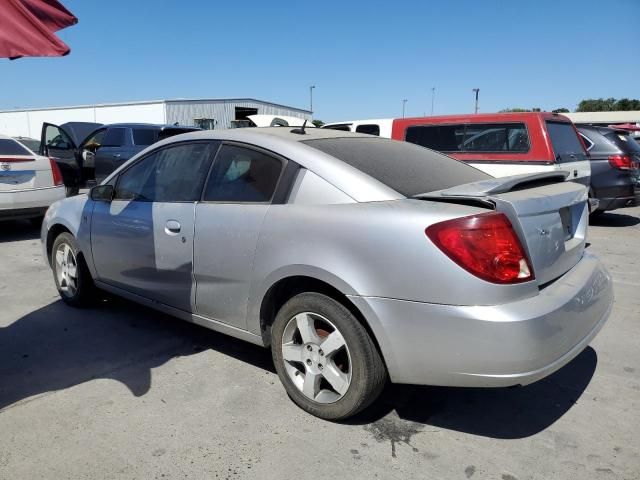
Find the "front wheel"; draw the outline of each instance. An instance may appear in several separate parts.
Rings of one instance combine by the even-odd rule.
[[[90,273],[75,239],[70,233],[62,233],[54,241],[51,254],[51,260],[55,283],[60,296],[65,303],[78,307],[89,305],[94,297],[95,287]]]
[[[289,395],[296,404],[306,411],[320,418],[331,420],[341,420],[354,415],[365,408],[376,399],[384,387],[387,377],[386,369],[376,346],[365,328],[351,312],[336,300],[318,293],[304,293],[291,298],[278,312],[272,328],[272,355],[278,375]]]

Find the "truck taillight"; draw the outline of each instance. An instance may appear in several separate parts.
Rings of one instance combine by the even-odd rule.
[[[476,276],[493,283],[508,284],[525,282],[535,279],[534,274],[528,259],[520,242],[509,220],[504,214],[497,212],[482,214],[459,218],[442,222],[432,225],[425,230],[427,237],[454,262]]]
[[[610,165],[614,168],[621,170],[629,170],[635,168],[634,163],[628,155],[610,155],[608,158]]]
[[[59,186],[64,185],[62,174],[59,167],[53,158],[49,158],[50,163],[52,172],[53,182],[55,186]]]

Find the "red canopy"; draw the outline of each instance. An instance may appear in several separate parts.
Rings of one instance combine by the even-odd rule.
[[[28,56],[62,56],[69,53],[70,48],[52,33],[77,23],[77,18],[56,0],[1,0],[0,5],[0,58],[8,58],[13,59]]]

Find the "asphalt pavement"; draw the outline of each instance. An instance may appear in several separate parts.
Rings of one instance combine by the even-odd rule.
[[[292,479],[538,479],[640,479],[640,207],[609,212],[591,224],[588,249],[599,254],[613,275],[616,300],[610,320],[592,344],[567,366],[546,379],[526,387],[506,389],[470,389],[433,387],[389,386],[374,407],[347,423],[328,423],[304,413],[289,400],[274,371],[268,351],[119,299],[106,298],[94,308],[79,311],[59,301],[50,270],[42,259],[38,230],[25,221],[0,224],[0,479]]]

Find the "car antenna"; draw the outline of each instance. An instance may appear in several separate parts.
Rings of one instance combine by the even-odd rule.
[[[291,130],[291,133],[302,135],[304,135],[306,134],[305,129],[305,125],[306,127],[307,120],[305,119],[301,128],[296,128]]]

